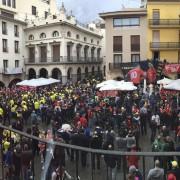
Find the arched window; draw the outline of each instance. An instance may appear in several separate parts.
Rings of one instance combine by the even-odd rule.
[[[78,33],[76,36],[76,39],[80,39],[80,37]]]
[[[84,36],[84,42],[88,41],[87,40],[86,36],[85,38]]]
[[[34,40],[34,36],[32,34],[30,35],[29,36],[29,40]]]
[[[99,41],[97,41],[97,45],[99,45]]]
[[[71,37],[71,32],[69,30],[67,33],[67,37]]]
[[[40,39],[46,38],[46,34],[45,33],[41,33],[40,35]]]
[[[92,38],[91,41],[92,44],[94,42]]]
[[[59,32],[58,31],[54,31],[52,35],[54,37],[58,37],[59,36]]]

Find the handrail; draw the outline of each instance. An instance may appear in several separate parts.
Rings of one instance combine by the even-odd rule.
[[[73,149],[87,152],[92,153],[107,155],[124,156],[134,155],[141,156],[150,156],[148,157],[157,156],[180,156],[180,152],[127,152],[111,150],[103,150],[88,148],[78,146],[74,145],[70,145],[68,144],[62,143],[55,141],[48,141],[26,133],[0,124],[0,128],[3,129],[5,129],[16,133],[29,138],[32,139],[34,139],[48,144],[57,145],[65,148],[69,148]]]

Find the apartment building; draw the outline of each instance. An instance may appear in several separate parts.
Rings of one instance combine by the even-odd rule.
[[[74,80],[78,80],[90,74],[95,75],[96,73],[101,71],[102,58],[101,51],[102,48],[101,43],[102,35],[99,29],[79,23],[72,14],[68,15],[63,4],[59,11],[56,5],[56,0],[29,0],[25,2],[24,0],[0,0],[0,41],[3,43],[0,43],[0,86],[10,86],[17,82],[27,78],[46,77],[52,77],[60,79],[65,83],[67,79]]]
[[[148,23],[148,34],[147,32],[148,48],[147,57],[150,59],[155,59],[162,60],[166,59],[168,62],[175,63],[180,63],[180,1],[178,0],[148,0],[147,3],[147,11],[148,17],[147,15]]]
[[[100,31],[95,28],[81,24],[77,21],[73,15],[67,16],[65,7],[63,5],[60,10],[60,14],[53,16],[49,16],[45,19],[40,21],[35,20],[25,28],[25,58],[26,78],[30,79],[38,77],[51,77],[59,79],[63,82],[70,80],[74,81],[81,80],[90,75],[100,75],[102,70],[101,66],[102,62],[101,51],[102,48],[101,43],[102,35],[101,37]]]
[[[106,65],[107,79],[113,79],[119,77],[123,77],[127,70],[131,68],[131,65],[141,61],[142,60],[146,60],[147,56],[146,54],[147,50],[147,40],[146,36],[147,32],[147,12],[145,8],[132,8],[134,9],[125,8],[120,11],[101,13],[98,15],[105,20],[105,24],[106,36],[105,35],[106,42],[105,47],[106,45]]]

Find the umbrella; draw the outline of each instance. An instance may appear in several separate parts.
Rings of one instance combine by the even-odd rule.
[[[114,84],[118,82],[119,81],[113,80],[106,80],[108,81],[104,81],[96,85],[96,88],[100,88],[106,85]]]
[[[173,81],[167,85],[164,86],[164,89],[169,90],[171,90],[180,91],[180,79],[178,79]]]
[[[119,81],[115,82],[117,83],[105,85],[100,88],[100,91],[116,90],[123,91],[132,91],[137,89],[137,87],[132,84],[134,83],[130,82],[126,82],[122,81],[118,82]]]
[[[157,81],[157,84],[161,84],[165,85],[169,84],[175,80],[167,79],[169,78],[164,78],[162,79]]]

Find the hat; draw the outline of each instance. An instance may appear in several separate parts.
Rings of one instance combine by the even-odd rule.
[[[130,174],[134,174],[136,171],[136,167],[133,165],[129,167],[129,172]]]
[[[174,166],[174,168],[178,166],[178,165],[177,161],[173,161],[171,162],[172,166],[173,168]]]

